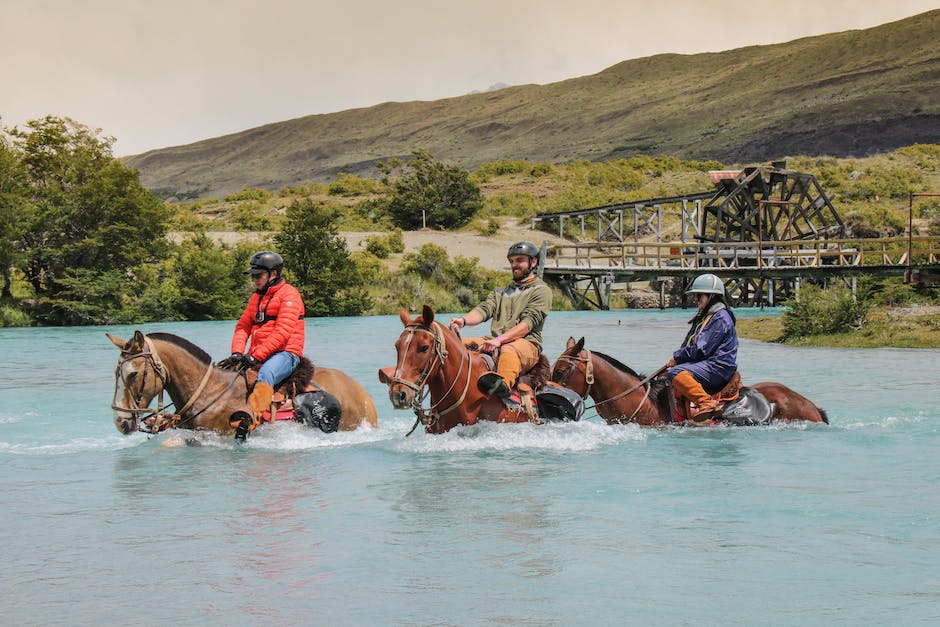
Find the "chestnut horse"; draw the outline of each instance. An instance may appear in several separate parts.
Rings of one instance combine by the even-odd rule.
[[[425,304],[421,316],[413,319],[402,308],[399,315],[405,328],[395,344],[397,355],[397,366],[379,370],[379,380],[389,386],[389,398],[396,409],[413,409],[428,433],[438,434],[446,432],[458,425],[472,425],[483,419],[503,423],[528,422],[529,416],[521,405],[516,408],[507,407],[500,398],[484,394],[476,387],[479,377],[489,371],[480,354],[465,348],[459,337],[444,325],[434,320],[434,310]],[[429,392],[431,404],[427,407],[421,406]]]
[[[183,338],[167,333],[152,333],[145,336],[138,330],[129,341],[105,334],[122,351],[115,370],[115,393],[112,406],[114,424],[121,433],[128,434],[139,429],[142,417],[155,416],[157,420],[166,419],[162,411],[162,395],[165,390],[176,409],[171,426],[186,429],[211,430],[224,434],[233,433],[230,418],[234,412],[249,411],[247,402],[248,390],[246,377],[241,373],[216,367],[208,353]],[[372,399],[361,385],[339,370],[317,367],[310,382],[336,399],[341,410],[338,430],[352,430],[365,423],[377,426],[377,411]],[[158,394],[160,407],[156,410],[147,408]]]
[[[584,349],[584,337],[577,341],[569,337],[565,350],[554,363],[552,371],[552,381],[575,391],[584,398],[591,397],[598,414],[609,424],[634,422],[642,426],[660,426],[674,423],[668,396],[671,392],[665,385],[657,385],[617,360],[601,353]],[[803,421],[829,423],[826,413],[800,394],[779,383],[763,382],[748,387],[758,392],[775,405],[771,420],[788,421]]]

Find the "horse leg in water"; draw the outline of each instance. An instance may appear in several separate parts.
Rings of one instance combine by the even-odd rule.
[[[813,422],[822,422],[828,424],[828,418],[825,412],[805,397],[782,384],[773,382],[762,382],[749,387],[751,387],[759,392],[770,402],[775,403],[776,407],[773,416],[773,420],[803,420]]]

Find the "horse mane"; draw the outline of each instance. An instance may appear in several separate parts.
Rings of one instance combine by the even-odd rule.
[[[592,350],[591,353],[598,356],[608,362],[610,365],[639,379],[644,379],[645,375],[638,373],[618,360],[606,354]]]
[[[673,393],[671,387],[668,383],[668,379],[665,376],[661,375],[653,378],[649,383],[649,395],[655,405],[661,414],[669,415],[671,413],[669,396]],[[610,356],[600,352],[592,351],[592,354],[597,355],[606,361],[614,367],[635,377],[641,380],[645,379],[647,375],[638,373],[618,360]]]
[[[186,339],[173,334],[160,332],[154,332],[147,335],[148,338],[167,342],[185,350],[204,363],[210,363],[212,360],[211,356],[204,350]]]

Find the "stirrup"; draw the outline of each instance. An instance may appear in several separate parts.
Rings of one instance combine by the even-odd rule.
[[[253,421],[251,415],[243,411],[239,411],[232,414],[230,421],[231,424],[238,418],[238,423],[235,429],[234,437],[236,441],[245,441],[248,435],[253,429]]]
[[[698,423],[718,418],[721,414],[722,404],[716,404],[715,406],[706,409],[698,410],[689,417],[690,421]]]

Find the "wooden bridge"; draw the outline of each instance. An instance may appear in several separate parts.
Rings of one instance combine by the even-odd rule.
[[[660,306],[665,306],[666,284],[671,281],[682,294],[694,277],[704,272],[714,273],[726,281],[730,296],[736,305],[773,305],[790,296],[793,289],[798,289],[800,280],[826,281],[833,279],[851,279],[864,274],[883,276],[905,276],[907,281],[934,280],[940,276],[940,236],[915,236],[871,239],[827,239],[748,242],[595,242],[545,247],[541,270],[545,278],[560,285],[577,305],[609,309],[611,292],[615,285],[647,281],[660,290]]]
[[[939,195],[910,192],[908,229],[905,238],[847,239],[845,225],[832,203],[832,198],[812,175],[788,170],[784,161],[769,165],[708,172],[715,187],[708,191],[533,216],[532,227],[538,222],[557,222],[559,237],[565,237],[565,224],[580,223],[580,238],[585,239],[587,223],[597,228],[596,242],[554,246],[543,250],[542,275],[560,285],[577,305],[609,309],[613,286],[645,281],[660,289],[659,305],[665,307],[666,287],[681,299],[693,278],[706,270],[724,279],[730,297],[735,305],[776,304],[798,292],[801,280],[824,282],[836,279],[850,281],[854,291],[855,278],[863,273],[882,276],[903,275],[908,283],[940,280],[940,237],[913,236],[913,205],[915,197]],[[664,209],[679,216],[679,241],[665,241]]]

